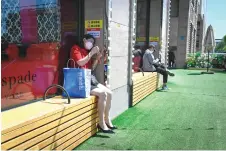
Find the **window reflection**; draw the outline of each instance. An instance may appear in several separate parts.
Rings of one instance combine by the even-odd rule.
[[[145,45],[146,37],[146,30],[147,8],[147,1],[145,0],[138,0],[137,3],[137,19],[136,34],[137,35],[136,42],[137,45],[143,46]]]
[[[1,51],[1,55],[4,60],[9,60],[18,58],[18,57],[22,58],[26,57],[27,53],[26,51],[30,44],[49,43],[60,42],[61,38],[60,8],[58,0],[2,0],[1,11],[2,15],[1,22],[1,45],[5,48]]]
[[[1,24],[2,25],[1,32],[2,32],[1,37],[5,40],[1,42],[7,42],[12,44],[29,43],[52,42],[56,42],[60,41],[60,15],[58,1],[56,0],[2,0],[2,7],[1,11],[2,15]]]

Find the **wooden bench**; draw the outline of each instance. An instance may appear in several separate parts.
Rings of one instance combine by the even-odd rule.
[[[158,86],[158,74],[155,72],[136,72],[138,73],[134,73],[132,77],[133,82],[132,89],[132,97],[131,106],[133,106],[140,102],[143,99],[156,90]]]
[[[98,121],[96,98],[92,97],[84,99],[72,99],[70,104],[64,103],[68,101],[59,97],[55,97],[44,101],[42,101],[30,104],[20,107],[3,112],[2,113],[2,123],[1,140],[2,150],[71,150],[86,140],[97,132],[97,128],[96,125]]]

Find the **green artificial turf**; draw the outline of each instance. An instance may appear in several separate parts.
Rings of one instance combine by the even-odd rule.
[[[199,149],[205,150],[216,149],[221,150],[226,149],[226,73],[216,73],[212,75],[199,75],[200,71],[180,70],[174,70],[176,77],[169,78],[169,82],[168,86],[172,89],[166,92],[157,91],[146,98],[134,107],[127,110],[112,122],[119,127],[115,134],[108,134],[98,133],[94,136],[76,148],[75,150],[145,150],[149,149],[158,150],[178,150]]]

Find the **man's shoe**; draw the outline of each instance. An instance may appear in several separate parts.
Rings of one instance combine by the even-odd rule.
[[[168,71],[169,76],[175,76],[175,74]]]
[[[166,86],[163,86],[161,90],[165,91],[170,89]]]

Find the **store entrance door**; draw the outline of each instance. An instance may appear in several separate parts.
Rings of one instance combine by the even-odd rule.
[[[84,0],[59,0],[60,5],[61,23],[61,48],[59,52],[59,63],[58,70],[59,74],[58,83],[59,84],[63,86],[63,68],[67,66],[67,62],[70,57],[70,51],[73,45],[75,44],[79,44],[84,33]]]
[[[84,34],[84,0],[60,0],[61,24],[61,40],[63,41],[67,35],[70,35],[77,36],[80,41],[80,37]]]

